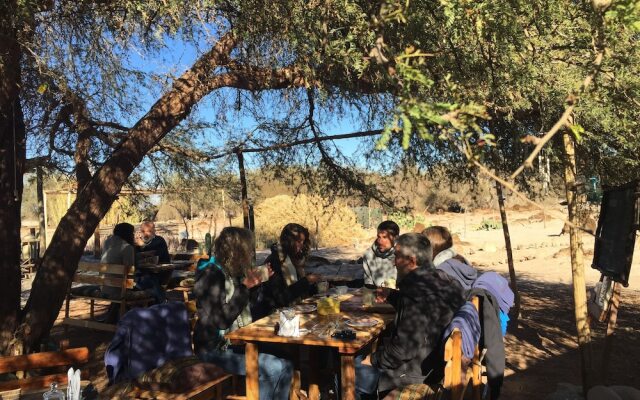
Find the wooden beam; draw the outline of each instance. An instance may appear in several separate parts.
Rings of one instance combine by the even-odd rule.
[[[43,178],[43,173],[42,166],[38,165],[36,168],[36,183],[38,216],[39,224],[39,238],[40,242],[39,257],[43,257],[46,247],[46,226],[44,208]]]
[[[20,371],[27,371],[36,369],[72,365],[79,365],[88,362],[89,356],[89,349],[85,347],[81,348],[77,348],[56,352],[48,352],[36,353],[25,355],[4,357],[0,357],[0,373]]]

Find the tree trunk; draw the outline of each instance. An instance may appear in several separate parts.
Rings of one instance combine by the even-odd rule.
[[[116,199],[119,192],[134,169],[157,143],[189,114],[192,107],[213,88],[202,84],[209,76],[211,70],[227,60],[229,52],[235,45],[235,41],[230,34],[221,39],[212,50],[201,57],[192,67],[176,80],[172,88],[155,103],[147,114],[131,128],[126,137],[102,166],[78,193],[73,204],[61,220],[45,253],[34,281],[31,294],[24,311],[23,331],[26,350],[35,349],[39,343],[48,333],[55,322],[85,246],[91,236]]]
[[[510,314],[510,319],[516,322],[519,317],[520,307],[520,296],[518,288],[512,248],[509,229],[502,186],[499,182],[496,182],[496,188],[502,225],[505,242],[505,249],[506,249],[511,288],[515,296],[515,303]]]
[[[581,359],[581,374],[584,393],[591,387],[592,356],[590,328],[588,322],[588,316],[583,254],[580,232],[575,226],[581,226],[580,219],[578,192],[576,181],[576,158],[573,138],[566,132],[563,136],[565,160],[564,176],[569,219],[573,226],[570,227],[570,247],[573,287],[574,306],[579,348]]]
[[[22,110],[19,98],[21,81],[21,49],[17,41],[17,32],[12,19],[15,14],[17,6],[15,1],[0,3],[0,75],[0,205],[0,292],[2,296],[0,303],[0,353],[6,353],[13,338],[13,333],[19,322],[20,314],[20,295],[21,289],[20,260],[21,248],[20,237],[21,215],[20,215],[25,157],[25,129]]]

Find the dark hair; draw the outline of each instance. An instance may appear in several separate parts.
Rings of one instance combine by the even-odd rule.
[[[453,242],[452,237],[448,229],[442,226],[432,226],[423,230],[422,234],[426,236],[430,242],[432,246],[433,252],[434,257],[442,251],[450,248],[453,246]]]
[[[308,229],[301,225],[296,223],[288,223],[283,229],[280,236],[280,244],[285,254],[289,256],[294,265],[299,266],[303,264],[309,254],[311,245],[310,244],[310,237]],[[305,238],[302,249],[301,254],[296,254],[294,244],[300,234],[304,234]]]
[[[425,267],[429,268],[433,267],[432,257],[433,257],[431,244],[425,235],[414,233],[407,233],[398,237],[396,241],[396,245],[399,246],[399,252],[402,256],[409,257],[415,257],[418,267]]]
[[[135,231],[134,226],[128,223],[122,223],[115,225],[113,231],[113,235],[119,237],[130,245],[134,245]]]
[[[245,269],[250,267],[253,259],[253,255],[255,251],[255,245],[253,233],[247,229],[236,227],[225,227],[214,242],[214,252],[217,263],[233,277],[240,277],[244,276]]]
[[[377,228],[378,231],[385,231],[394,238],[397,238],[399,234],[400,230],[398,224],[393,221],[389,220],[380,223]]]

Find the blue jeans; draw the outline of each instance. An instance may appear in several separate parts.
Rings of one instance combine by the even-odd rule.
[[[289,399],[289,393],[293,376],[293,363],[290,361],[271,354],[260,352],[258,356],[259,384],[259,388],[260,400],[285,400]],[[225,350],[218,350],[200,351],[199,356],[203,361],[212,363],[218,366],[227,372],[236,375],[246,375],[246,369],[244,348],[231,346]]]
[[[362,360],[366,357],[361,355],[355,358],[355,386],[357,395],[364,394],[375,394],[377,391],[380,374],[379,370],[375,367],[368,365],[362,365]]]
[[[157,304],[162,304],[166,300],[166,296],[163,288],[162,288],[158,274],[150,273],[141,273],[135,275],[136,288],[140,290],[150,290]]]

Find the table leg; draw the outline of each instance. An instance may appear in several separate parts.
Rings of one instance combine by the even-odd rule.
[[[350,354],[341,354],[341,382],[342,400],[355,400],[355,359],[354,355]]]
[[[310,350],[310,366],[309,387],[308,396],[309,400],[320,400],[320,392],[319,388],[320,378],[318,361],[320,357],[320,350],[312,347]]]
[[[246,370],[246,400],[258,400],[259,398],[258,352],[258,348],[257,343],[247,342],[245,346]]]

